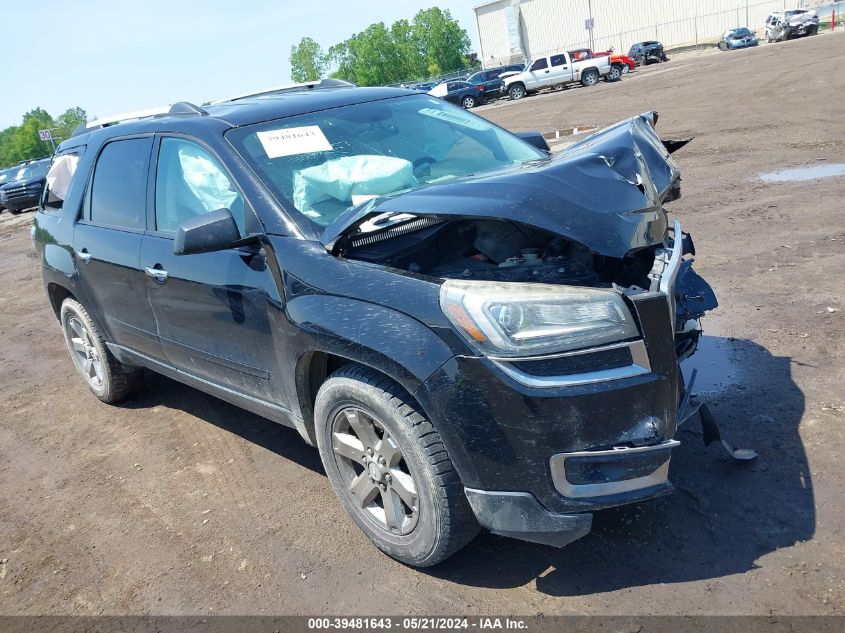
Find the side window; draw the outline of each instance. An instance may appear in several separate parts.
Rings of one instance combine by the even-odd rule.
[[[81,154],[81,148],[54,157],[46,177],[46,186],[42,200],[42,207],[45,212],[56,212],[61,209],[66,198]]]
[[[544,69],[548,67],[547,58],[540,58],[532,63],[530,70],[533,71]]]
[[[551,66],[566,66],[566,56],[561,54],[559,55],[555,55],[551,56],[550,60],[551,62]]]
[[[173,234],[181,223],[197,216],[224,208],[231,210],[242,235],[244,234],[244,206],[242,197],[232,185],[228,176],[219,164],[205,149],[190,141],[166,136],[161,140],[156,171],[155,202],[156,231]]]
[[[502,71],[500,70],[494,70],[496,71],[492,71],[488,72],[487,76],[487,80],[494,80],[498,78]]]
[[[114,141],[106,145],[99,157],[95,168],[91,193],[91,222],[117,227],[143,230],[145,228],[147,176],[152,137]]]

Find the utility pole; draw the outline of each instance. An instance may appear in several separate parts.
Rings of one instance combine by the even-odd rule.
[[[590,49],[592,50],[594,47],[594,34],[593,32],[594,24],[592,11],[591,0],[588,0],[588,13],[589,35]]]

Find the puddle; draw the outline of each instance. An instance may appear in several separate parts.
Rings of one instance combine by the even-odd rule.
[[[549,131],[544,133],[543,135],[546,140],[551,141],[561,138],[593,132],[599,129],[597,126],[575,126],[572,127]]]
[[[759,178],[766,182],[791,182],[804,181],[839,176],[845,176],[845,163],[833,163],[800,168],[794,168],[760,174]]]
[[[734,349],[735,342],[723,337],[702,336],[695,354],[681,363],[684,379],[688,383],[693,369],[698,370],[692,392],[698,394],[719,393],[727,390],[740,381],[742,374],[739,368],[738,351]]]

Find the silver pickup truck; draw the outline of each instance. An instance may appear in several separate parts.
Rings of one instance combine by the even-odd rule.
[[[546,88],[580,82],[583,86],[591,86],[596,84],[600,78],[611,72],[610,56],[604,56],[573,62],[568,52],[561,52],[550,55],[535,58],[522,73],[508,73],[501,75],[503,82],[501,90],[514,100],[519,99],[530,93]]]

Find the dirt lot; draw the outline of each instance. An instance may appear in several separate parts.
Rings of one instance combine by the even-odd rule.
[[[30,216],[0,215],[0,363],[0,612],[7,614],[229,613],[334,614],[466,613],[563,614],[845,613],[845,470],[842,466],[845,407],[843,336],[845,329],[845,235],[843,209],[845,178],[766,184],[757,175],[786,167],[844,162],[845,32],[751,50],[691,57],[639,70],[619,83],[575,89],[481,109],[482,114],[510,128],[550,130],[577,125],[601,125],[654,108],[660,112],[659,132],[666,138],[696,137],[675,155],[684,173],[684,197],[670,206],[699,246],[698,270],[713,284],[722,305],[707,320],[699,386],[732,443],[760,451],[754,464],[733,464],[714,446],[704,450],[698,425],[684,426],[672,466],[677,493],[662,500],[596,514],[593,534],[560,551],[485,534],[440,567],[418,572],[382,556],[343,513],[323,475],[316,450],[304,446],[297,434],[161,377],[151,377],[140,395],[119,408],[103,405],[90,396],[75,373],[43,291],[28,232]]]

